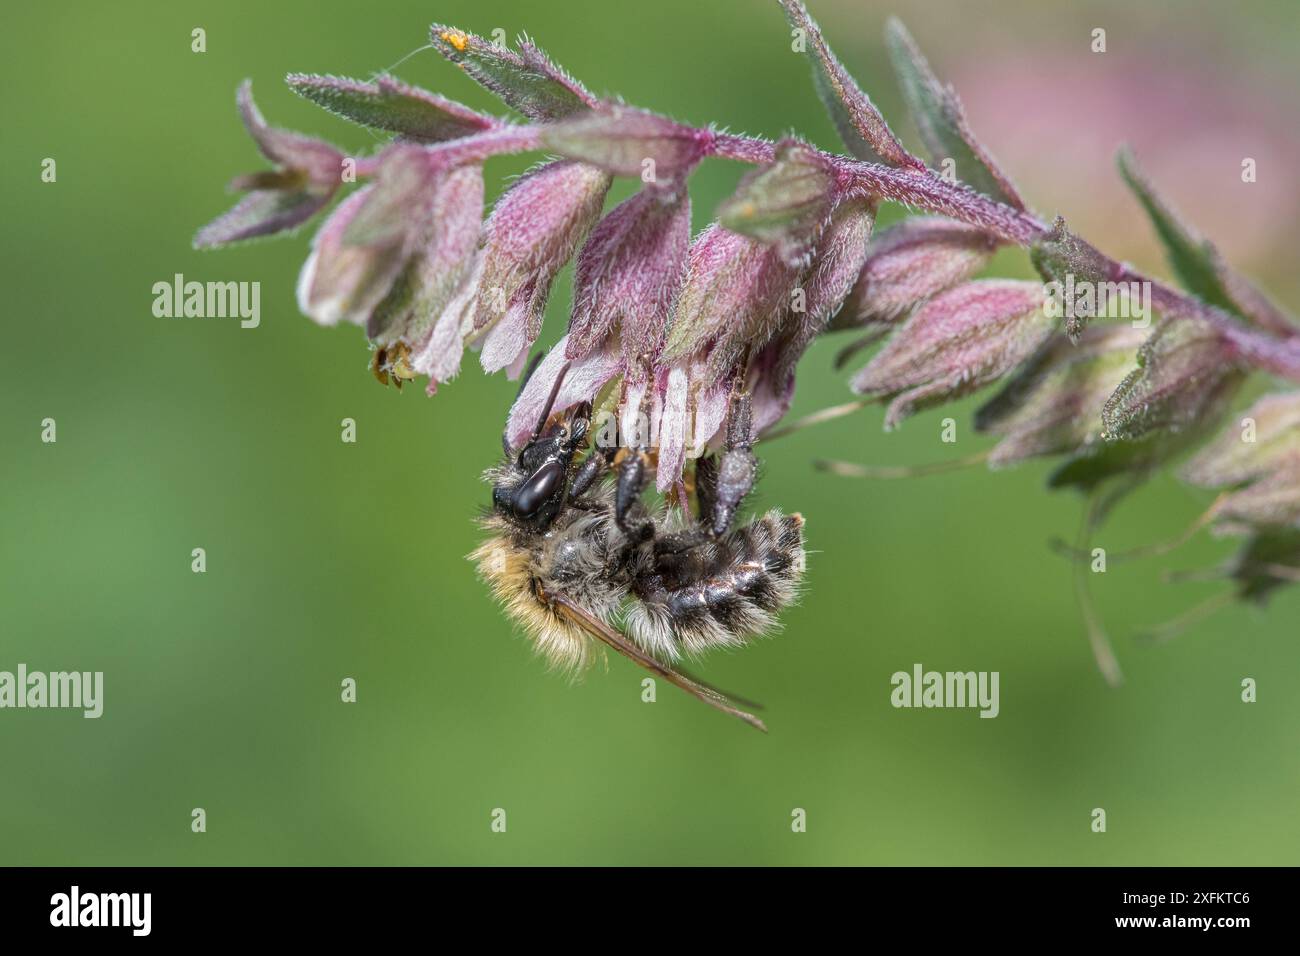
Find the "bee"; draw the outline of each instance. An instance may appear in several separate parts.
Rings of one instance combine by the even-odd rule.
[[[589,445],[592,406],[583,403],[553,417],[551,413],[564,374],[562,370],[529,440],[517,451],[503,434],[504,459],[483,475],[492,488],[492,506],[481,521],[489,536],[471,556],[499,601],[553,666],[571,671],[584,670],[602,644],[708,704],[765,731],[763,721],[736,705],[758,706],[727,695],[681,670],[677,662],[715,648],[739,647],[775,628],[780,611],[795,600],[806,562],[801,515],[772,510],[744,525],[733,526],[735,515],[754,483],[758,465],[752,449],[749,393],[736,389],[730,397],[722,455],[697,458],[694,479],[695,514],[641,501],[656,461],[644,445],[623,450]]]

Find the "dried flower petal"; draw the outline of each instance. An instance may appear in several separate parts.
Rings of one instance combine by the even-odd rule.
[[[293,91],[334,114],[361,125],[398,134],[408,139],[429,143],[455,139],[496,128],[500,122],[455,102],[387,76],[380,76],[373,83],[342,77],[292,73],[286,76],[286,82]]]
[[[449,60],[458,65],[471,77],[526,117],[543,121],[556,120],[594,107],[598,101],[579,83],[547,58],[543,52],[528,41],[522,42],[518,53],[476,35],[435,23],[430,30],[432,45]]]
[[[1266,395],[1258,399],[1243,415],[1239,422],[1232,423],[1213,441],[1196,454],[1181,470],[1181,477],[1190,483],[1209,488],[1229,487],[1255,479],[1273,470],[1284,459],[1300,453],[1300,390]]]
[[[920,308],[854,379],[851,386],[855,392],[893,398],[884,418],[887,431],[916,411],[970,393],[1000,378],[1035,352],[1051,333],[1053,322],[1044,314],[1042,289],[1037,283],[1005,280],[982,280],[971,282],[936,296]]]
[[[568,358],[579,358],[601,345],[615,328],[620,328],[623,353],[630,371],[648,367],[658,351],[666,329],[673,298],[681,280],[690,244],[690,199],[685,190],[667,194],[660,190],[644,189],[617,206],[597,224],[579,253],[576,267],[574,302],[569,328]]]

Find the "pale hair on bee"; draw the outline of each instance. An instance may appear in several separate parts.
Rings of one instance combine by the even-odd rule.
[[[552,417],[551,413],[564,376],[561,371],[529,440],[517,452],[503,435],[504,460],[483,474],[493,489],[491,509],[481,521],[490,536],[472,555],[484,580],[552,666],[579,673],[593,661],[602,643],[702,700],[765,731],[765,725],[714,688],[683,673],[676,662],[718,648],[737,648],[777,628],[780,611],[795,601],[806,564],[802,517],[774,509],[737,528],[732,523],[756,476],[748,392],[736,387],[729,405],[722,453],[697,458],[694,475],[695,514],[641,501],[656,461],[648,448],[594,447],[579,461],[590,436],[590,405],[582,403]]]

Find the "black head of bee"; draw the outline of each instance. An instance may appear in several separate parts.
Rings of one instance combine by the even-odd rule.
[[[586,417],[576,417],[557,423],[524,445],[504,480],[493,487],[493,506],[500,513],[517,523],[538,531],[545,531],[559,514],[565,503],[570,469],[575,455],[585,440],[587,429]]]
[[[507,459],[503,477],[493,486],[493,508],[500,514],[516,524],[538,532],[545,531],[562,511],[568,490],[570,471],[574,457],[585,441],[588,428],[587,406],[579,406],[574,413],[560,419],[548,428],[546,424],[564,376],[563,371],[556,381],[531,438],[515,455],[508,442],[504,442]]]

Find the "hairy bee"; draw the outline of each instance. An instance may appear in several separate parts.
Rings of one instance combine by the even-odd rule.
[[[758,464],[751,449],[749,396],[738,390],[730,401],[722,456],[699,458],[695,469],[696,514],[649,506],[640,499],[654,467],[654,458],[645,447],[619,450],[594,446],[580,463],[579,455],[588,445],[591,409],[586,403],[550,419],[560,383],[558,379],[530,440],[517,452],[503,435],[504,460],[483,476],[492,486],[492,508],[481,523],[492,534],[471,556],[511,617],[520,622],[539,650],[553,665],[576,671],[588,665],[599,641],[711,705],[764,730],[762,721],[737,707],[722,693],[682,672],[675,662],[716,647],[736,647],[774,628],[779,611],[794,600],[805,566],[801,515],[772,510],[743,526],[731,527],[739,506],[753,484]]]

